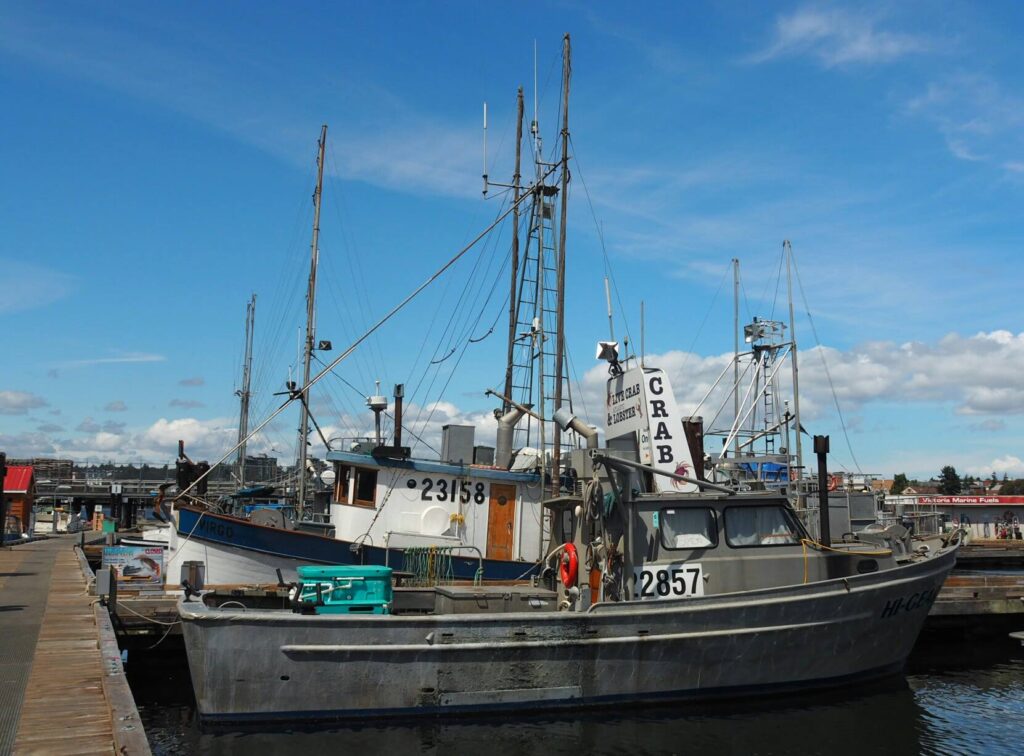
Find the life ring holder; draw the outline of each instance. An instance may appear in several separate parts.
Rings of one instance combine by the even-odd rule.
[[[827,489],[831,492],[837,490],[839,485],[840,479],[839,475],[831,474],[828,479]]]
[[[577,550],[575,545],[572,542],[563,544],[563,557],[560,561],[559,574],[562,584],[567,588],[574,586],[577,580],[579,563]]]

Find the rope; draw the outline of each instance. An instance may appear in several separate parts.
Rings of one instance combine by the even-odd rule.
[[[181,623],[180,619],[170,623],[154,619],[146,616],[134,610],[130,607],[123,603],[118,603],[118,606],[139,617],[145,620],[153,623],[159,625],[172,627]]]
[[[170,565],[181,552],[182,548],[185,546],[192,536],[202,519],[205,515],[207,511],[202,511],[200,515],[193,527],[173,555],[169,558],[165,564],[165,576],[166,574],[166,567]],[[177,529],[172,517],[171,527]]]
[[[850,556],[892,556],[892,550],[868,551],[852,551],[841,549],[836,549],[813,540],[802,537],[801,542],[802,548],[804,569],[803,580],[804,585],[808,583],[808,568],[809,564],[807,548],[810,546],[818,550],[839,553]]]

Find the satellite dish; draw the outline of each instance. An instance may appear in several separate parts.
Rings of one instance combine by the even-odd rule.
[[[323,484],[329,486],[333,486],[336,479],[336,474],[334,470],[330,468],[328,468],[321,473],[319,477]]]

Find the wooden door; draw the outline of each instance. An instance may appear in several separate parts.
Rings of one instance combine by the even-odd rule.
[[[513,543],[515,512],[515,502],[516,486],[507,484],[491,484],[488,517],[486,558],[492,559],[511,560],[513,553]]]

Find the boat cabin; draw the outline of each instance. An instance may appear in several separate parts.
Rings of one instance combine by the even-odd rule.
[[[531,472],[514,472],[490,467],[418,460],[375,457],[369,454],[335,451],[327,455],[334,465],[335,481],[329,518],[339,539],[378,546],[405,547],[447,547],[465,549],[467,557],[476,551],[485,559],[535,561],[542,557],[540,487],[539,475]]]

